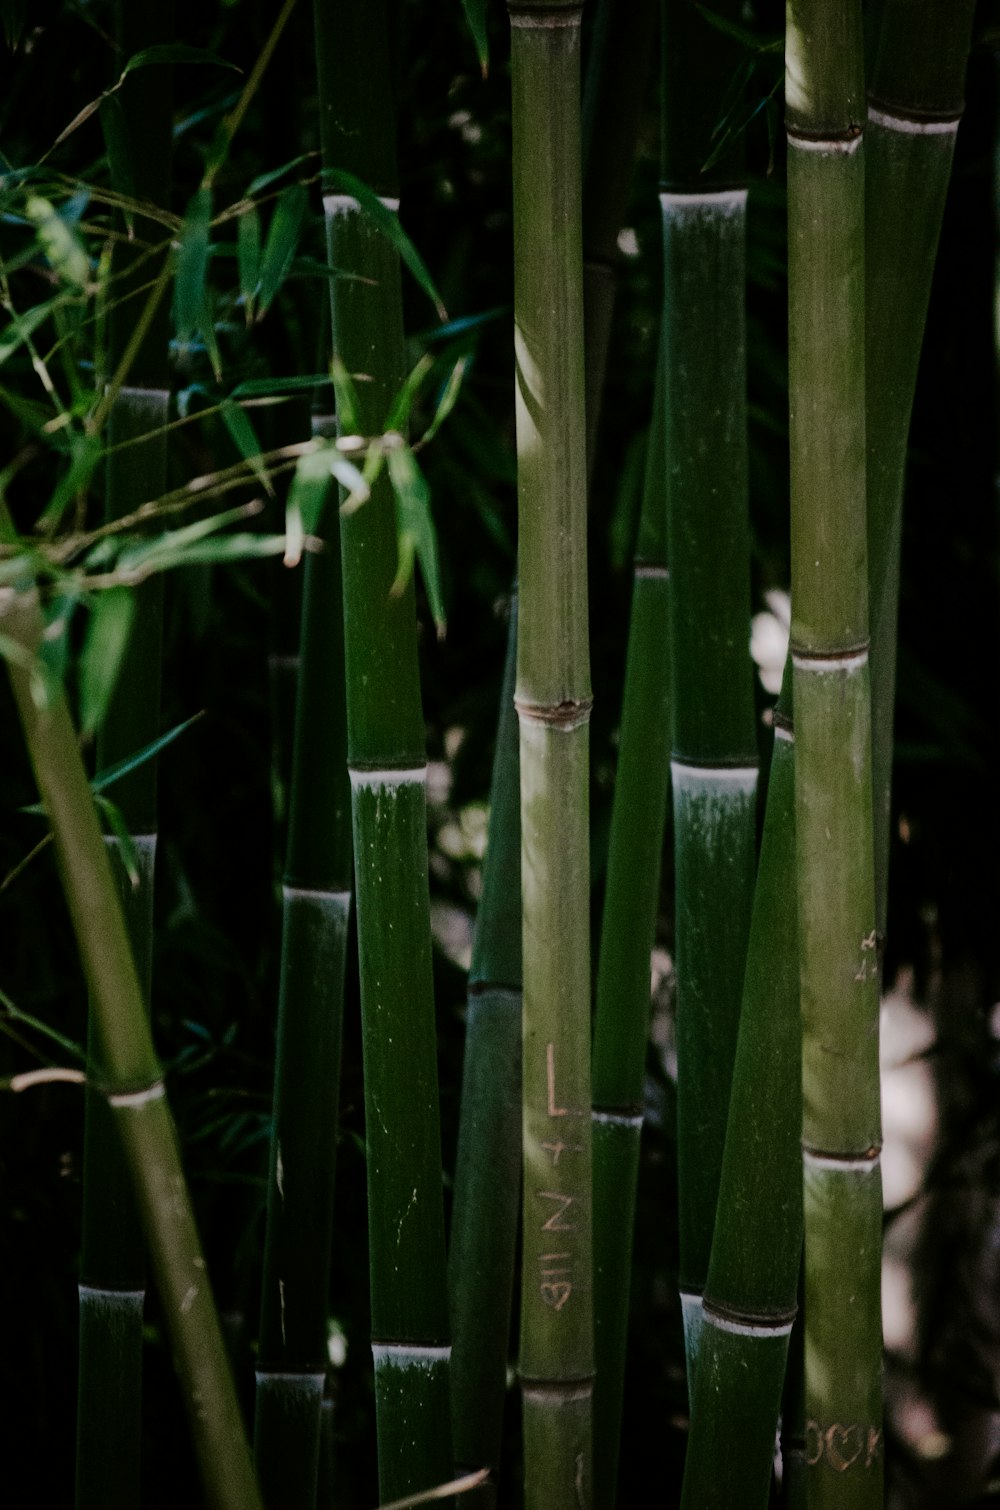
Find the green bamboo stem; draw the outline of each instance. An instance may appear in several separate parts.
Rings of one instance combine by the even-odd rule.
[[[881,1213],[878,1000],[873,854],[865,475],[864,86],[860,5],[850,1],[791,0],[787,11],[786,96],[788,139],[793,658],[796,729],[796,824],[803,1057],[806,1407],[805,1436],[810,1506],[874,1506],[883,1503],[880,1280]]]
[[[85,1096],[75,1501],[78,1510],[92,1510],[112,1503],[124,1510],[137,1510],[140,1496],[142,1346],[145,1261],[141,1231],[123,1150],[104,1096],[89,1086]],[[106,518],[116,519],[166,491],[166,443],[162,430],[168,418],[166,303],[134,352],[129,384],[120,390],[107,422],[111,447],[149,435],[145,442],[112,451],[106,462]],[[155,578],[136,589],[130,638],[97,740],[97,764],[106,769],[151,743],[159,733],[163,579]],[[156,841],[156,765],[149,761],[118,783],[113,795],[129,831],[138,864],[139,882],[133,888],[120,864],[113,865],[144,1002],[149,1003],[152,973],[153,887]],[[114,187],[157,205],[168,204],[171,172],[172,78],[169,65],[148,69],[145,79],[127,78],[114,103],[122,113],[131,156],[131,181]],[[119,2],[115,17],[120,60],[148,47],[171,40],[172,6],[138,11]],[[109,365],[115,371],[132,335],[137,307],[134,299],[116,305],[110,320]],[[148,261],[132,273],[135,249],[119,242],[112,262],[122,296],[151,275]],[[92,1010],[88,1023],[88,1061],[98,1064],[100,1047]],[[140,217],[135,228],[139,242],[159,240],[159,227]]]
[[[517,592],[511,600],[508,640],[490,796],[489,831],[469,981],[466,1038],[449,1262],[452,1334],[452,1414],[456,1472],[489,1466],[492,1478],[469,1496],[470,1504],[495,1504],[509,1348],[512,1292],[521,1179],[521,897],[518,729],[514,700],[517,636]]]
[[[682,1498],[684,1510],[726,1510],[737,1503],[746,1510],[767,1510],[788,1342],[795,1316],[802,1241],[802,1215],[799,981],[795,907],[788,904],[795,887],[794,744],[789,717],[791,669],[786,668],[785,689],[777,713],[762,846],[756,886],[717,1216],[707,1281]]]
[[[0,597],[0,629],[17,652],[7,665],[39,791],[51,825],[58,862],[87,981],[101,1045],[100,1082],[122,1142],[174,1352],[208,1503],[216,1510],[259,1510],[260,1502],[180,1161],[179,1151],[114,878],[64,697],[59,690],[40,688],[35,658],[41,635],[41,619],[35,593],[6,589]]]
[[[384,470],[364,506],[341,521],[348,729],[359,941],[366,1120],[372,1319],[381,1498],[389,1501],[451,1479],[448,1321],[427,861],[425,748],[418,671],[414,587],[391,593],[398,565],[394,497]],[[358,423],[365,434],[380,435],[405,374],[399,261],[395,250],[353,198],[330,192],[324,198],[331,266],[350,275],[331,282],[333,350],[356,383]],[[323,168],[354,172],[395,209],[396,179],[394,127],[384,4],[355,0],[336,9],[316,3]]]
[[[668,557],[671,564],[671,681],[673,705],[673,799],[676,894],[680,1279],[689,1374],[693,1373],[721,1168],[753,892],[757,758],[749,636],[749,537],[747,483],[745,293],[745,192],[739,153],[731,149],[706,170],[734,62],[732,43],[693,6],[670,0],[663,9],[664,87],[663,218]],[[719,12],[738,20],[739,6],[733,1]]]
[[[975,0],[886,0],[870,87],[866,147],[866,359],[868,540],[870,596],[876,903],[876,923],[880,938],[886,934],[896,651],[904,482],[908,432],[937,246],[963,98],[964,77],[971,36]]]
[[[265,1502],[289,1510],[314,1510],[317,1492],[323,1392],[327,1363],[327,1329],[345,968],[352,895],[352,866],[345,693],[343,603],[336,490],[332,483],[318,532],[326,548],[306,556],[299,674],[293,746],[289,838],[283,893],[283,931],[273,1118],[254,1437],[255,1462]]]
[[[665,542],[663,352],[661,345],[647,455],[643,501],[636,553],[619,748],[598,969],[593,1058],[594,1287],[595,1291],[594,1500],[598,1507],[613,1506],[617,1481],[635,1212],[650,1001],[650,962],[658,907],[670,753],[669,684],[669,589]]]
[[[582,104],[583,160],[583,278],[588,479],[592,472],[596,453],[602,397],[615,306],[620,256],[618,242],[627,207],[641,116],[646,96],[645,83],[652,60],[657,0],[597,0],[591,36]]]
[[[523,1104],[524,1182],[520,1364],[523,1404],[526,1506],[552,1510],[589,1504],[591,1495],[591,1405],[593,1362],[590,1119],[588,852],[588,726],[591,702],[587,634],[583,324],[580,213],[579,4],[535,5],[511,7],[515,258],[515,390],[518,457],[520,608],[516,695],[520,732],[523,933]]]

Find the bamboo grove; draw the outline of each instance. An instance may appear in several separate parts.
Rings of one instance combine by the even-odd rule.
[[[884,1376],[881,1007],[908,946],[895,941],[901,723],[921,686],[908,633],[907,535],[924,343],[968,76],[1000,34],[974,0],[659,0],[457,0],[434,16],[416,0],[145,7],[112,0],[34,21],[0,3],[12,87],[1,113],[0,646],[7,672],[1,898],[12,942],[0,973],[0,1139],[11,1174],[8,1228],[60,1299],[28,1294],[14,1257],[6,1380],[19,1379],[10,1479],[79,1509],[180,1504],[284,1510],[427,1503],[607,1510],[652,1493],[684,1510],[855,1507],[936,1503],[907,1493],[902,1408]],[[51,1242],[21,1236],[51,1197],[20,1188],[16,1160],[34,1145],[68,1149]],[[766,681],[750,636],[765,590],[790,585],[790,621]],[[992,151],[979,123],[968,183]]]

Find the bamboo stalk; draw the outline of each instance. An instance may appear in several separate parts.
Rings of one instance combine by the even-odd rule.
[[[451,1479],[448,1318],[428,892],[424,731],[420,697],[413,584],[391,593],[398,565],[394,501],[384,470],[365,505],[341,521],[348,729],[359,938],[366,1122],[373,1345],[381,1498],[388,1501]],[[405,376],[399,260],[394,249],[353,197],[328,193],[324,199],[331,266],[350,275],[331,282],[333,350],[356,381],[358,422],[364,434],[380,434]],[[350,170],[396,209],[396,165],[385,7],[360,0],[333,9],[320,1],[315,7],[323,168]]]
[[[794,743],[789,713],[791,668],[786,667],[784,691],[778,705],[763,840],[756,886],[726,1142],[710,1265],[705,1288],[703,1319],[682,1498],[686,1510],[725,1510],[738,1503],[747,1510],[767,1510],[788,1343],[795,1315],[802,1237],[801,1112],[801,1044],[795,907],[788,904],[795,887]]]
[[[938,0],[918,5],[915,0],[885,0],[870,90],[866,142],[866,372],[868,537],[870,597],[876,901],[876,922],[880,939],[886,935],[896,651],[904,481],[908,433],[934,264],[961,110],[974,7],[973,0]]]
[[[90,1086],[85,1094],[80,1317],[75,1494],[77,1510],[114,1504],[123,1510],[138,1507],[140,1494],[143,1305],[146,1273],[142,1237],[123,1150],[104,1096]],[[167,381],[167,307],[164,303],[134,353],[129,384],[120,390],[109,417],[108,438],[112,450],[106,462],[106,518],[113,521],[166,491],[166,426],[170,399]],[[163,580],[156,578],[136,589],[130,638],[97,739],[97,764],[106,769],[150,744],[159,734]],[[139,885],[132,887],[119,863],[114,866],[144,1002],[148,1004],[152,978],[153,887],[156,841],[156,765],[149,761],[118,782],[114,796],[132,840],[139,867]],[[171,166],[172,69],[160,65],[143,80],[127,78],[115,102],[123,116],[132,153],[130,193],[154,205],[168,204]],[[120,58],[171,39],[172,7],[137,13],[119,2],[114,13]],[[135,249],[118,242],[111,264],[124,294],[152,273],[147,262],[134,272]],[[132,335],[130,304],[111,312],[108,362],[116,370]],[[99,1064],[100,1047],[92,1010],[88,1022],[88,1061]],[[157,228],[140,217],[135,228],[140,245]],[[108,838],[109,849],[118,850],[118,840]]]
[[[739,150],[731,148],[706,169],[734,62],[732,42],[694,7],[671,0],[663,10],[664,87],[663,214],[668,557],[671,564],[671,680],[673,704],[673,791],[676,900],[680,1282],[689,1377],[694,1369],[722,1159],[753,893],[757,759],[749,638],[749,538],[747,484],[745,307],[745,191]],[[732,0],[718,14],[736,21],[740,7]]]
[[[524,997],[523,1018],[524,1183],[520,1364],[523,1404],[526,1505],[552,1510],[591,1502],[592,1295],[589,1018],[588,821],[588,725],[591,702],[587,636],[583,326],[580,213],[579,4],[511,6],[515,260],[515,388],[518,458],[520,608],[516,696],[520,730]]]
[[[613,1506],[617,1484],[632,1254],[650,1004],[650,962],[658,906],[670,752],[669,683],[669,585],[666,561],[666,536],[663,376],[664,354],[661,342],[647,455],[643,501],[636,552],[617,773],[609,845],[608,869],[599,958],[593,1056],[594,1285],[595,1289],[594,1495],[596,1506]]]
[[[495,1504],[505,1396],[521,1170],[521,1046],[522,968],[518,726],[514,701],[517,636],[517,594],[512,595],[507,650],[491,786],[489,831],[469,981],[466,1038],[449,1262],[453,1348],[451,1385],[456,1471],[488,1466],[492,1476],[469,1496],[469,1504]]]
[[[254,1437],[255,1461],[265,1502],[290,1509],[313,1510],[316,1501],[325,1374],[345,968],[352,895],[352,866],[345,693],[343,603],[336,490],[331,483],[318,532],[326,548],[306,556],[299,674],[297,684],[288,849],[283,890],[283,929],[274,1101]]]
[[[854,0],[792,0],[787,9],[786,94],[788,141],[793,660],[796,727],[796,827],[803,1052],[806,1408],[805,1436],[810,1505],[882,1505],[882,1456],[880,1272],[881,1212],[878,1004],[873,855],[865,474],[864,91],[861,8]]]
[[[113,874],[62,691],[40,688],[35,659],[42,631],[36,593],[4,589],[0,596],[0,628],[19,653],[8,661],[10,678],[41,797],[50,822],[63,883],[88,983],[102,1050],[101,1084],[122,1142],[166,1318],[208,1503],[216,1510],[259,1510],[260,1502],[182,1169],[174,1126],[168,1105]]]

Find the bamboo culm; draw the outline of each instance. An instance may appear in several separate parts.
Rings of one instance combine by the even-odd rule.
[[[523,931],[523,1102],[524,1176],[520,1366],[523,1406],[526,1504],[530,1510],[575,1510],[591,1501],[591,1408],[593,1360],[591,1215],[588,728],[591,700],[587,631],[583,321],[580,211],[579,4],[511,7],[515,258],[515,389],[518,465],[520,599],[516,698],[520,729]]]
[[[882,1506],[882,1452],[880,1269],[881,1221],[878,990],[874,884],[865,476],[864,83],[861,6],[853,1],[790,0],[786,36],[786,116],[788,133],[790,408],[792,511],[792,656],[794,669],[796,826],[801,1001],[805,1258],[806,1456],[809,1506]]]
[[[359,946],[366,1125],[372,1326],[381,1499],[390,1501],[450,1480],[452,1468],[447,1292],[429,908],[426,814],[426,760],[418,669],[415,594],[412,579],[402,592],[391,592],[398,566],[393,492],[384,468],[363,507],[341,518],[348,737]],[[333,352],[356,382],[357,421],[365,435],[380,436],[405,375],[399,257],[353,196],[326,191],[324,199],[330,266],[343,275],[331,281]],[[395,138],[385,7],[381,0],[353,0],[335,11],[318,0],[315,9],[323,168],[352,172],[397,210]]]
[[[669,3],[663,7],[663,111],[662,210],[664,249],[663,327],[668,556],[671,573],[671,684],[673,739],[672,777],[676,902],[680,1284],[691,1389],[716,1207],[749,930],[755,859],[757,753],[749,638],[750,599],[746,413],[745,228],[746,199],[739,148],[732,148],[706,169],[726,82],[734,74],[732,41],[691,6]],[[741,8],[732,0],[721,12],[736,21]]]
[[[5,589],[0,599],[0,629],[19,652],[7,665],[38,787],[52,830],[57,859],[87,980],[101,1047],[100,1082],[122,1143],[169,1332],[208,1503],[215,1510],[261,1510],[258,1491],[180,1161],[179,1150],[111,867],[64,697],[41,680],[36,657],[43,625],[35,592]]]

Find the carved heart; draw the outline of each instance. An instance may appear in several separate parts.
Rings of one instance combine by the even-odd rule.
[[[825,1438],[827,1463],[837,1472],[844,1472],[860,1457],[865,1445],[865,1432],[860,1424],[844,1426],[835,1423],[826,1430]]]

